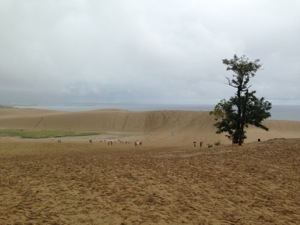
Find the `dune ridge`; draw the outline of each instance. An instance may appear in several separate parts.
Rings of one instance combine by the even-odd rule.
[[[152,131],[173,129],[179,127],[188,127],[198,120],[205,119],[210,119],[207,112],[183,111],[151,111],[139,112],[123,110],[98,110],[82,112],[60,112],[32,110],[26,109],[27,110],[20,109],[18,110],[12,110],[5,113],[0,113],[1,128],[13,128],[36,129],[56,129],[79,130],[111,130],[142,131]]]
[[[60,112],[44,110],[28,109],[0,109],[0,129],[18,129],[41,130],[57,130],[80,131],[103,131],[126,132],[138,132],[146,134],[142,139],[147,140],[151,138],[157,142],[169,144],[189,143],[193,141],[203,141],[207,142],[220,141],[224,143],[229,143],[224,134],[215,134],[214,119],[207,111],[189,111],[169,110],[147,111],[141,112],[115,109],[97,110],[82,112]],[[258,139],[266,140],[276,138],[300,138],[300,121],[288,121],[266,120],[265,124],[270,128],[269,132],[252,127],[247,130],[247,142],[255,141]],[[176,138],[171,135],[175,134]]]

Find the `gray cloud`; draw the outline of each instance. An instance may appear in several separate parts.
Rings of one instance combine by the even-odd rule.
[[[22,1],[0,0],[0,25],[1,29],[0,42],[0,103],[25,103],[38,102],[43,103],[120,101],[163,102],[214,102],[232,95],[233,90],[227,86],[225,76],[230,76],[221,60],[225,58],[231,58],[234,54],[245,55],[252,59],[261,58],[264,67],[253,80],[253,89],[257,90],[259,96],[264,96],[270,100],[281,100],[300,103],[299,81],[300,61],[300,30],[299,1],[293,0],[288,2],[281,0],[269,1],[265,0],[223,1],[219,0],[209,1],[187,1],[177,0],[157,1],[122,1],[70,0],[54,1],[46,0],[42,1],[34,0]]]

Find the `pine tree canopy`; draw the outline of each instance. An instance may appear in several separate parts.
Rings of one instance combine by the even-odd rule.
[[[257,59],[252,62],[244,56],[240,57],[234,55],[233,59],[223,59],[223,63],[227,66],[226,70],[234,72],[232,79],[226,78],[228,81],[228,85],[236,89],[235,95],[228,100],[222,99],[209,114],[214,114],[216,122],[214,125],[217,129],[216,133],[228,133],[226,136],[231,140],[233,144],[243,145],[244,139],[246,139],[245,130],[249,125],[252,125],[265,130],[268,131],[268,128],[262,124],[262,120],[269,118],[271,115],[270,111],[271,107],[271,103],[262,98],[255,97],[256,91],[249,91],[250,86],[249,84],[250,78],[254,77],[262,65],[259,59]]]

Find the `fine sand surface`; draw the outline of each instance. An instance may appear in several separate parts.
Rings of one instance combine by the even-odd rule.
[[[242,146],[232,146],[224,136],[215,134],[214,121],[208,112],[174,111],[136,112],[120,110],[102,110],[76,113],[26,109],[0,109],[0,129],[87,131],[105,132],[104,134],[88,137],[61,138],[62,143],[49,139],[27,139],[0,137],[0,224],[169,224],[300,224],[300,121],[274,121],[268,120],[264,123],[270,128],[269,132],[249,127],[247,134],[247,143]],[[212,144],[219,140],[222,144],[208,149],[206,144]],[[136,147],[132,144],[136,140],[143,141],[142,145]],[[113,145],[108,145],[107,140],[114,140]],[[193,141],[197,141],[197,147],[193,146]],[[200,141],[204,142],[201,149],[199,145]],[[88,143],[91,137],[94,143]],[[259,137],[262,141],[256,142]]]
[[[160,147],[134,146],[130,144],[114,143],[112,147],[104,143],[80,143],[76,142],[62,143],[39,141],[17,141],[0,139],[0,224],[142,224],[271,224],[283,225],[300,223],[300,139],[280,139],[246,144],[241,147],[228,145],[210,148]]]

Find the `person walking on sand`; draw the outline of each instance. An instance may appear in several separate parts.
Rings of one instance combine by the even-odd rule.
[[[135,147],[137,147],[139,144],[139,140],[138,140],[134,142]]]

